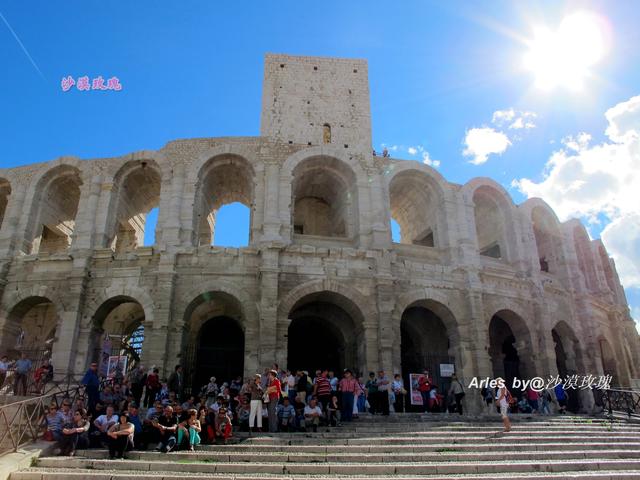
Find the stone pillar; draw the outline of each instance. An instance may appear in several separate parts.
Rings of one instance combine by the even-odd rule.
[[[168,354],[168,341],[170,326],[173,322],[172,309],[175,275],[174,266],[175,256],[162,254],[157,276],[157,281],[153,297],[154,304],[153,321],[151,325],[145,320],[145,335],[143,346],[142,363],[147,366],[156,365],[160,370],[161,375],[168,375],[173,370],[174,366],[180,363],[180,359]],[[150,313],[145,311],[145,317]]]
[[[161,232],[161,235],[156,235],[156,244],[161,252],[171,247],[179,247],[181,243],[180,235],[181,231],[181,218],[180,213],[182,205],[183,194],[185,182],[185,168],[183,162],[178,162],[172,166],[173,175],[170,183],[162,184],[159,214],[156,230],[156,232]]]
[[[21,232],[19,226],[26,224],[22,221],[22,216],[27,214],[27,210],[24,211],[25,199],[29,185],[16,183],[12,185],[12,192],[9,198],[0,230],[0,258],[8,258],[12,257]]]
[[[55,336],[56,340],[52,349],[52,362],[55,374],[57,378],[63,377],[67,374],[81,374],[86,367],[75,361],[79,350],[79,335],[84,307],[85,293],[85,283],[86,277],[84,268],[76,268],[68,278],[65,287],[67,293],[63,296],[64,302],[64,310],[58,311],[59,319]]]
[[[72,252],[78,252],[85,251],[87,255],[94,245],[94,232],[96,228],[95,222],[101,190],[102,178],[100,175],[93,176],[89,185],[83,185],[79,202],[79,208],[76,217],[72,243],[70,248]]]
[[[265,242],[272,241],[282,241],[281,231],[282,221],[278,214],[279,178],[279,168],[278,164],[271,162],[265,163],[264,179],[263,226],[262,238],[256,240]]]
[[[261,249],[261,257],[262,263],[259,268],[260,282],[259,336],[255,343],[259,348],[258,362],[261,368],[269,367],[275,362],[285,366],[287,360],[282,358],[286,353],[286,338],[277,338],[278,332],[278,297],[279,287],[278,283],[279,271],[279,247],[268,246]],[[282,347],[284,344],[284,353]]]

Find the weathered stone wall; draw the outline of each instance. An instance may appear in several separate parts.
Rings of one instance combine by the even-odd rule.
[[[292,142],[273,136],[250,138],[204,138],[172,141],[159,151],[142,151],[114,158],[86,160],[67,157],[24,167],[0,170],[0,288],[0,352],[14,349],[20,329],[33,338],[34,309],[55,309],[40,332],[55,327],[52,360],[58,374],[83,371],[96,348],[96,334],[129,330],[141,323],[145,328],[143,363],[159,365],[165,375],[193,343],[204,320],[221,314],[235,319],[245,332],[245,373],[274,363],[287,364],[287,333],[292,313],[310,299],[335,304],[353,320],[347,333],[358,338],[351,356],[359,369],[401,370],[403,313],[412,306],[426,309],[440,319],[446,331],[447,348],[462,378],[493,375],[501,354],[492,347],[491,331],[496,322],[510,327],[525,375],[545,375],[557,372],[555,332],[567,352],[564,362],[580,373],[613,373],[622,386],[639,376],[640,343],[614,265],[600,241],[591,241],[577,219],[560,224],[552,210],[539,198],[516,206],[502,187],[491,179],[477,178],[462,186],[447,182],[436,170],[417,162],[372,156],[368,150],[355,151],[333,142],[343,133],[332,129],[331,144],[322,136]],[[51,207],[43,197],[46,186],[56,184],[59,176],[80,192],[75,205],[59,202],[60,212],[75,212],[75,219],[60,218],[69,246],[33,250],[33,240],[50,224]],[[217,207],[237,200],[251,210],[250,243],[246,248],[211,247]],[[345,219],[344,236],[295,234],[294,227],[296,198],[322,198],[336,213],[329,217]],[[154,207],[160,208],[154,247],[140,247],[139,241],[122,241],[126,229],[140,238],[147,212]],[[367,92],[367,108],[345,125],[345,136],[370,132]],[[392,214],[402,226],[402,243],[392,243],[390,224]],[[276,57],[267,57],[268,89],[275,89],[281,80],[271,75]],[[500,258],[478,254],[488,241],[499,243]],[[298,122],[281,111],[263,115],[263,132],[276,117]],[[412,244],[428,229],[433,233],[433,246]],[[321,77],[323,84],[345,75],[342,67]],[[295,70],[323,66],[325,61],[304,60]],[[358,66],[358,86],[366,79],[366,67]],[[549,272],[541,271],[541,256],[549,262]],[[311,169],[319,174],[315,177],[302,178]]]

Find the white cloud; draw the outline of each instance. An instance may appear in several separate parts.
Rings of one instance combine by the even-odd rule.
[[[439,160],[435,160],[431,159],[429,153],[423,149],[422,152],[423,163],[427,165],[432,167],[437,168],[439,167],[441,162]]]
[[[601,234],[602,240],[606,247],[609,254],[615,259],[616,265],[616,270],[626,286],[630,288],[640,288],[640,213],[635,213],[620,216],[607,225]]]
[[[527,178],[514,180],[512,184],[529,197],[541,197],[551,205],[563,221],[573,216],[586,218],[590,223],[596,223],[604,216],[610,222],[601,233],[602,239],[610,255],[614,258],[622,283],[628,288],[640,288],[640,194],[638,190],[640,183],[640,96],[636,96],[609,109],[605,115],[608,121],[606,132],[609,140],[595,145],[590,145],[591,135],[584,133],[563,139],[563,148],[552,154],[545,167],[542,181],[537,183]]]
[[[508,129],[512,129],[514,130],[535,128],[534,118],[538,117],[536,113],[529,111],[517,111],[512,108],[505,110],[499,110],[494,112],[492,118],[492,123],[499,127],[503,127],[507,126]]]
[[[413,156],[417,154],[418,150],[417,148],[413,147],[408,147],[408,153]]]
[[[633,320],[634,320],[636,324],[636,328],[640,334],[640,309],[639,305],[634,307],[630,307],[631,311],[631,316]]]
[[[477,165],[483,164],[487,161],[490,154],[502,154],[511,145],[511,141],[504,133],[488,127],[474,128],[467,131],[464,142],[466,147],[463,152],[463,155],[473,157],[470,163]]]

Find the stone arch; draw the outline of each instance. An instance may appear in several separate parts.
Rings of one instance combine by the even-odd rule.
[[[324,156],[308,157],[293,170],[292,194],[293,216],[294,233],[327,237],[338,237],[353,238],[358,232],[356,177],[353,171],[347,164],[336,158]]]
[[[83,183],[81,171],[76,165],[58,162],[58,164],[47,169],[34,184],[32,202],[23,244],[23,251],[29,254],[62,252],[68,249],[72,241],[75,228],[75,222],[80,200],[81,190]]]
[[[296,325],[296,323],[313,324],[314,328],[322,330],[335,340],[334,350],[331,354],[340,358],[334,362],[338,365],[362,371],[377,365],[377,357],[374,357],[374,344],[377,340],[377,326],[375,322],[377,315],[374,309],[362,294],[357,290],[340,282],[325,279],[307,282],[292,289],[280,301],[278,307],[278,322],[276,330],[276,361],[283,366],[292,360],[289,356],[289,349],[292,339],[289,335],[295,335],[297,331],[303,329],[304,325]],[[298,359],[298,363],[309,363],[309,358]],[[310,364],[306,368],[313,368]],[[334,365],[324,365],[330,367]]]
[[[522,314],[510,309],[499,309],[489,317],[488,330],[489,339],[488,343],[489,347],[488,351],[493,368],[494,377],[503,377],[510,385],[513,378],[532,378],[536,375],[535,346],[533,336]]]
[[[260,341],[258,318],[247,293],[226,283],[214,282],[200,288],[201,293],[195,297],[186,293],[182,296],[183,302],[185,298],[190,298],[185,307],[181,325],[181,345],[180,364],[184,366],[187,389],[193,394],[200,388],[202,383],[212,375],[218,377],[222,381],[228,381],[232,379],[223,377],[227,375],[235,376],[257,371],[257,358]],[[218,331],[218,335],[210,334]],[[220,366],[221,362],[226,365]]]
[[[421,373],[425,368],[429,371],[439,388],[449,388],[448,378],[440,376],[439,364],[453,364],[458,374],[466,367],[461,345],[461,335],[456,314],[451,301],[445,292],[428,288],[414,290],[400,296],[397,301],[392,317],[393,324],[394,350],[395,363],[399,366],[405,381],[408,382],[410,373]]]
[[[250,223],[251,225],[256,208],[255,199],[255,172],[251,163],[243,156],[228,153],[216,155],[203,164],[198,174],[195,186],[195,210],[193,218],[193,241],[195,246],[211,245],[215,233],[216,214],[219,208],[227,204],[238,202],[250,209]],[[250,232],[254,231],[250,224]],[[251,243],[251,237],[247,243]]]
[[[540,270],[555,275],[562,273],[562,266],[565,262],[563,250],[563,238],[560,223],[554,211],[543,201],[539,199],[530,199],[523,204],[531,222]]]
[[[128,342],[134,332],[140,327],[144,328],[151,323],[147,321],[145,309],[137,299],[128,295],[116,294],[101,302],[97,308],[93,310],[89,323],[90,328],[87,364],[94,361],[100,362],[105,366],[109,358],[100,358],[107,353],[102,351],[103,339],[108,337],[111,343],[110,355],[121,355],[123,351],[129,358],[128,368],[131,368],[134,362],[139,362],[141,352],[133,351]]]
[[[7,212],[7,208],[10,196],[12,192],[11,185],[8,179],[0,177],[0,228],[2,228],[4,219]]]
[[[572,233],[574,245],[579,267],[585,282],[586,289],[591,292],[598,292],[598,281],[597,272],[594,261],[593,252],[591,246],[591,241],[585,227],[578,220],[573,220],[574,225],[572,229]]]
[[[501,185],[489,178],[474,178],[463,187],[462,192],[465,202],[473,205],[475,232],[478,251],[480,255],[511,261],[515,260],[514,248],[517,240],[516,227],[513,216],[515,206],[511,198]]]
[[[428,166],[410,162],[413,165],[401,165],[390,172],[385,178],[385,184],[388,194],[388,201],[390,216],[399,224],[401,232],[401,243],[441,248],[448,245],[448,229],[444,206],[445,196],[445,188],[438,177],[431,172]],[[389,165],[395,167],[396,163]]]
[[[154,319],[154,315],[155,303],[147,290],[137,286],[122,284],[112,284],[111,286],[92,292],[91,296],[85,307],[85,312],[92,312],[91,315],[84,315],[84,326],[88,326],[93,322],[94,312],[98,311],[102,305],[108,304],[109,300],[115,298],[128,298],[139,304],[144,311],[145,315],[145,322],[149,325],[153,325]]]
[[[129,159],[113,176],[113,186],[108,211],[106,233],[106,244],[102,247],[110,247],[117,252],[130,251],[143,245],[144,240],[146,217],[151,210],[160,206],[161,193],[163,181],[163,171],[157,161],[152,158]],[[161,232],[157,226],[156,233]],[[160,240],[156,237],[156,243]]]
[[[36,364],[40,363],[45,359],[51,359],[55,350],[57,342],[57,333],[59,328],[61,311],[59,309],[61,304],[53,302],[58,297],[46,295],[53,292],[44,287],[39,289],[27,289],[6,299],[5,305],[7,305],[0,318],[0,350],[13,358],[17,358],[22,350]]]
[[[602,334],[597,337],[600,359],[603,372],[606,375],[611,375],[612,379],[611,386],[614,387],[619,386],[621,380],[620,371],[618,367],[618,361],[612,346],[613,343],[604,335]]]
[[[336,225],[331,225],[328,232],[320,230],[321,233],[328,233],[332,236],[344,237],[354,240],[360,233],[361,223],[359,201],[368,197],[368,178],[357,158],[334,145],[323,145],[300,150],[286,159],[280,171],[278,209],[282,226],[282,236],[286,238],[294,233],[295,207],[296,200],[306,199],[302,207],[311,213],[316,212],[323,213],[322,219],[333,213],[337,219]],[[312,181],[313,172],[319,173],[320,177]],[[321,195],[314,200],[314,194],[308,195],[314,191]],[[296,185],[299,189],[298,194],[302,193],[306,196],[296,195]],[[318,225],[323,224],[323,220],[313,221]],[[310,184],[318,182],[315,186]],[[311,231],[315,231],[315,225]],[[304,235],[304,224],[302,230]]]
[[[618,299],[617,290],[617,276],[613,266],[613,263],[608,254],[601,240],[595,242],[597,253],[602,267],[605,281],[608,288],[613,296],[615,302],[617,303]]]

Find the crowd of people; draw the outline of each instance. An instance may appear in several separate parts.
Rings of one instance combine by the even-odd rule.
[[[313,376],[306,371],[280,370],[277,364],[249,378],[236,377],[233,381],[220,383],[213,377],[195,394],[185,394],[183,368],[178,364],[167,379],[161,378],[157,368],[134,367],[126,377],[119,371],[106,383],[99,377],[97,364],[92,362],[81,383],[85,386],[84,395],[75,400],[65,399],[60,406],[52,403],[42,420],[45,438],[59,442],[60,454],[73,455],[78,448],[108,448],[111,458],[122,458],[127,450],[155,448],[160,451],[191,450],[200,443],[227,443],[235,431],[256,432],[276,432],[315,431],[324,426],[339,426],[364,413],[388,415],[392,412],[404,412],[409,403],[403,380],[399,373],[389,378],[384,371],[369,372],[367,380],[346,368],[339,378],[330,370],[317,370]],[[509,428],[507,415],[509,411],[550,413],[550,401],[558,402],[561,413],[566,406],[566,394],[560,385],[554,393],[529,391],[518,401],[506,390],[484,388],[481,392],[490,413],[501,412],[505,421],[505,431]],[[462,403],[465,393],[462,382],[453,374],[446,395],[441,393],[428,371],[424,371],[412,388],[421,395],[423,411],[462,413]]]
[[[160,451],[191,450],[200,443],[227,443],[235,431],[256,432],[276,432],[315,431],[324,426],[338,426],[364,413],[389,415],[391,411],[404,412],[409,396],[399,373],[390,378],[382,371],[370,372],[366,380],[346,368],[339,378],[330,370],[317,370],[313,376],[306,371],[281,370],[275,365],[247,379],[237,378],[220,384],[214,376],[195,394],[185,394],[183,368],[178,364],[166,379],[161,378],[157,368],[134,367],[126,376],[120,371],[106,383],[100,378],[97,363],[92,363],[83,378],[84,394],[73,401],[65,399],[60,406],[52,403],[42,420],[45,438],[58,442],[61,455],[74,455],[76,450],[89,447],[108,448],[111,458],[122,458],[127,450],[155,448]],[[437,389],[426,371],[425,381],[419,387],[429,398]],[[450,391],[451,398],[461,400],[457,390],[463,387],[454,377]],[[434,402],[427,401],[424,410],[437,411]],[[438,400],[439,394],[431,397]]]

